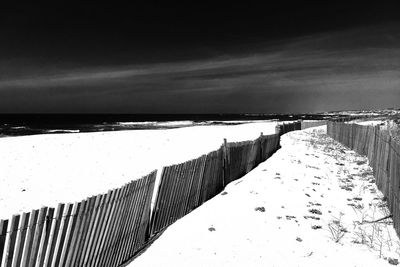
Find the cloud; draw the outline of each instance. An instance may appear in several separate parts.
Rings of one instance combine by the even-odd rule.
[[[347,45],[342,43],[336,48],[333,41],[338,38],[337,34],[299,38],[292,42],[243,54],[236,54],[208,59],[154,64],[115,66],[103,66],[79,68],[67,68],[59,67],[47,73],[33,71],[12,77],[0,77],[0,111],[20,111],[41,110],[47,111],[130,112],[291,112],[307,112],[333,109],[372,108],[398,105],[400,78],[400,48],[393,45],[388,47],[367,45],[361,46],[360,36],[352,43],[350,34],[346,31]]]

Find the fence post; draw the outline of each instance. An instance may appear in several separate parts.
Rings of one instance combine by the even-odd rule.
[[[228,165],[229,163],[227,147],[227,140],[228,139],[224,138],[222,147],[223,147],[223,181],[223,187],[225,187],[227,179],[228,173]]]
[[[275,127],[275,133],[279,135],[281,135],[281,127],[278,123]]]
[[[261,163],[263,160],[263,155],[264,153],[262,143],[263,132],[261,132],[259,139],[260,153],[259,162],[257,164]]]
[[[2,262],[3,255],[5,252],[5,245],[7,230],[8,224],[8,220],[0,220],[0,265]]]

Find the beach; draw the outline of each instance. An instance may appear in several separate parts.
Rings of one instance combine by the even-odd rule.
[[[400,243],[390,219],[380,220],[389,214],[382,193],[377,189],[367,158],[359,155],[326,136],[326,126],[291,132],[281,137],[281,148],[273,156],[246,175],[228,185],[224,191],[170,226],[160,237],[128,266],[158,266],[390,266],[398,261],[400,250]]]
[[[225,137],[229,142],[251,140],[258,138],[262,131],[265,135],[274,133],[276,122],[268,121],[263,121],[236,125],[195,126],[174,129],[152,130],[142,130],[86,133],[52,134],[0,138],[0,219],[10,219],[11,215],[38,209],[43,206],[56,207],[58,203],[73,203],[94,195],[105,193],[109,190],[120,187],[134,179],[138,179],[156,169],[160,171],[162,167],[183,162],[195,158],[219,148]]]

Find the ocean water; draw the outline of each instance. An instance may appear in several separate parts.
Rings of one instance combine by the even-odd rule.
[[[324,115],[302,114],[204,114],[0,114],[0,136],[16,136],[40,134],[68,133],[108,131],[129,130],[154,129],[165,129],[187,127],[198,125],[214,125],[239,124],[251,121],[260,120],[268,120],[287,121],[301,119],[307,120],[320,119],[324,119]]]

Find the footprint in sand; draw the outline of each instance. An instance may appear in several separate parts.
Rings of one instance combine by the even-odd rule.
[[[320,218],[312,215],[305,215],[307,216],[302,216],[306,219],[320,220]]]
[[[315,225],[311,226],[312,229],[317,230],[318,229],[322,229],[322,226],[318,225]]]
[[[265,212],[265,208],[263,207],[257,207],[256,206],[255,211]]]
[[[310,209],[309,212],[317,215],[322,215],[322,212],[320,210],[316,209]]]

